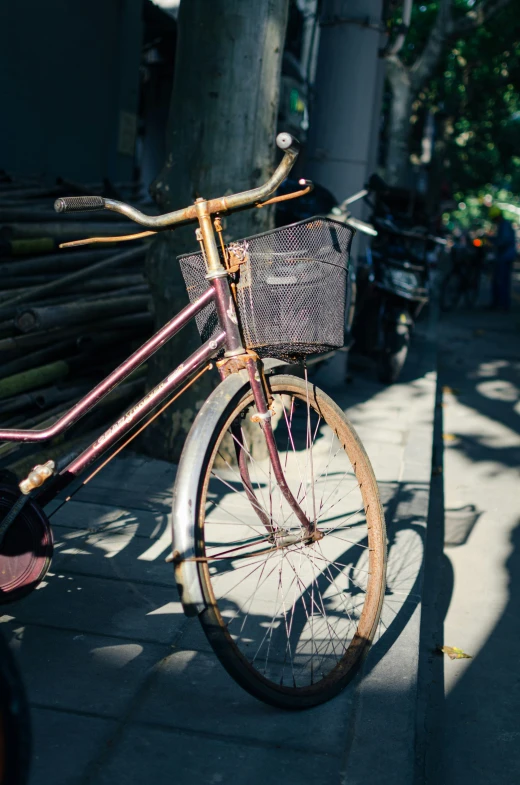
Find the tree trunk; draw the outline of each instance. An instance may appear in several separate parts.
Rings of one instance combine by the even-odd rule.
[[[392,98],[390,110],[389,129],[389,139],[385,173],[386,179],[390,185],[405,185],[408,179],[409,163],[409,149],[410,121],[413,97],[409,76],[404,67],[400,68],[389,60],[388,67],[388,76],[392,91]]]
[[[281,64],[289,0],[257,0],[253,3],[237,0],[182,0],[178,17],[178,42],[174,83],[167,134],[167,159],[151,190],[162,211],[185,207],[199,196],[210,198],[255,187],[268,179],[273,167]],[[154,241],[147,258],[147,271],[151,286],[158,328],[189,302],[175,256],[198,247],[192,226],[171,233],[162,233]],[[194,416],[214,383],[207,375],[146,430],[142,445],[155,457],[176,461]],[[201,343],[193,323],[166,345],[150,363],[149,384],[156,384]],[[225,238],[237,238],[270,229],[273,215],[267,210],[249,210],[226,219]]]

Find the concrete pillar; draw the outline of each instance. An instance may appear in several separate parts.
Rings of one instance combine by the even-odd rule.
[[[381,22],[382,12],[382,0],[323,0],[320,22],[320,38],[316,78],[314,88],[315,100],[313,105],[309,135],[309,153],[307,170],[311,178],[329,189],[339,201],[363,187],[369,172],[369,166],[374,164],[374,149],[380,109],[382,77],[381,64],[378,52],[382,44]]]

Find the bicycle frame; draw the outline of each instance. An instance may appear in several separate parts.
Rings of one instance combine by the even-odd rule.
[[[45,503],[49,501],[123,436],[141,419],[210,362],[227,343],[227,333],[223,329],[216,337],[206,343],[133,406],[102,434],[83,452],[63,469],[48,485],[39,497],[45,495]],[[19,443],[46,442],[62,434],[95,406],[101,399],[115,388],[171,338],[190,322],[202,309],[222,295],[224,287],[220,287],[219,295],[215,286],[211,286],[201,298],[185,308],[162,328],[54,424],[43,430],[0,430],[0,440]]]

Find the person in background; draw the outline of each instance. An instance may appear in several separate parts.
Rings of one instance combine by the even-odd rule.
[[[511,222],[505,219],[500,208],[495,205],[489,208],[488,216],[496,225],[497,229],[493,241],[495,252],[495,261],[493,266],[492,289],[492,308],[509,310],[511,298],[511,288],[512,266],[516,256],[516,239],[514,230]]]

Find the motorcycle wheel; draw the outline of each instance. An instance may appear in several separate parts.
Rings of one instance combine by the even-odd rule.
[[[396,382],[404,366],[407,357],[410,341],[410,325],[402,323],[389,323],[384,327],[383,341],[377,367],[378,377],[379,381],[385,384],[391,384]]]
[[[444,280],[441,288],[440,305],[442,312],[447,312],[453,310],[457,305],[461,296],[462,282],[460,275],[455,272],[451,272]]]
[[[479,299],[480,287],[480,276],[474,272],[471,277],[469,282],[469,286],[465,293],[465,297],[466,305],[470,308],[475,308],[477,304]]]

